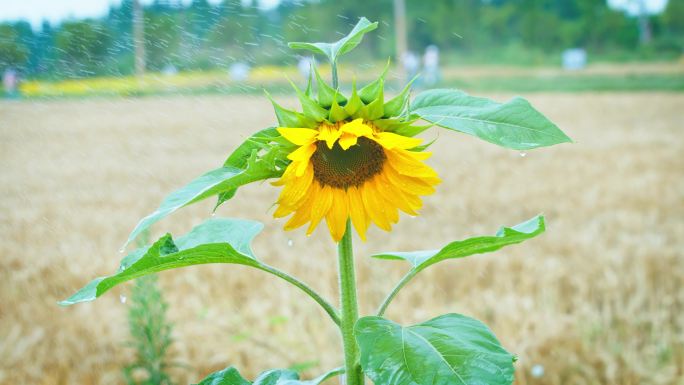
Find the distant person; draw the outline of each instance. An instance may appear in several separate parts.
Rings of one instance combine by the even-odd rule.
[[[429,45],[426,49],[423,58],[424,73],[422,78],[425,85],[428,86],[433,86],[439,81],[441,76],[439,69],[439,48],[434,45]]]
[[[10,67],[4,70],[3,77],[3,85],[5,93],[8,97],[14,97],[18,96],[18,91],[17,93],[18,85],[19,81],[17,71]]]
[[[414,52],[410,51],[407,51],[402,54],[401,61],[404,69],[408,80],[413,79],[418,73],[420,65],[420,60],[418,56]]]
[[[316,65],[315,59],[313,57],[307,56],[303,56],[299,59],[297,67],[300,73],[305,79],[310,79],[308,78],[312,75],[311,74],[312,67]]]

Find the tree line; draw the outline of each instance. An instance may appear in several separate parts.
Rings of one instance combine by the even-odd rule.
[[[464,60],[510,62],[557,56],[566,47],[583,47],[592,55],[625,59],[679,57],[684,51],[684,1],[670,0],[663,14],[647,16],[651,40],[640,39],[640,19],[609,7],[603,0],[406,0],[406,8],[409,49],[419,52],[430,44],[437,45],[444,52]],[[158,71],[171,66],[177,70],[225,68],[238,61],[254,64],[292,64],[297,59],[286,46],[286,41],[335,40],[362,16],[381,22],[381,32],[355,54],[372,59],[394,56],[393,0],[321,0],[317,1],[283,0],[275,9],[263,10],[240,0],[226,0],[217,5],[197,0],[186,6],[178,0],[156,0],[144,8],[144,34],[147,70]],[[132,26],[132,0],[124,0],[118,5],[113,5],[102,18],[65,21],[55,25],[44,21],[37,31],[26,21],[0,23],[0,71],[12,66],[28,77],[53,78],[132,74],[134,68]]]

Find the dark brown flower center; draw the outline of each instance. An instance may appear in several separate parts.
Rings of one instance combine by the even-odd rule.
[[[382,147],[376,142],[364,137],[359,137],[356,145],[344,150],[337,141],[330,150],[324,141],[318,141],[316,150],[310,159],[313,165],[315,179],[323,185],[345,189],[352,186],[359,186],[381,171],[386,160],[386,156]]]

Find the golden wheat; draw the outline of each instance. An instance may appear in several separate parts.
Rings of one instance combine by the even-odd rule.
[[[427,198],[422,217],[402,219],[393,234],[371,229],[369,243],[356,242],[363,313],[370,313],[407,267],[398,262],[371,260],[365,256],[376,251],[433,248],[463,237],[494,233],[499,225],[512,225],[543,211],[547,217],[548,233],[525,244],[428,269],[402,292],[386,315],[402,322],[421,321],[445,312],[460,312],[484,320],[519,359],[517,366],[517,384],[683,384],[684,370],[684,138],[682,123],[683,94],[644,93],[640,94],[535,94],[530,99],[578,143],[531,151],[525,156],[456,133],[431,131],[426,137],[439,136],[431,163],[444,180],[436,195]],[[132,352],[122,344],[128,337],[125,305],[119,300],[130,288],[121,286],[94,302],[62,309],[55,304],[95,276],[113,273],[121,256],[117,251],[136,221],[156,207],[164,195],[203,172],[221,164],[225,156],[250,133],[275,122],[268,103],[260,97],[189,97],[0,103],[0,384],[120,384],[120,368],[132,360]],[[249,377],[264,369],[314,362],[309,374],[339,365],[339,336],[313,302],[285,284],[247,267],[212,265],[162,273],[160,281],[168,299],[177,342],[174,349],[178,360],[193,367],[174,371],[178,383],[187,383],[232,363]],[[220,208],[218,215],[259,219],[267,224],[253,248],[264,260],[298,276],[334,300],[337,284],[334,250],[324,230],[307,239],[301,232],[284,233],[268,212],[278,191],[266,183],[241,189],[235,199]],[[154,236],[167,231],[180,235],[209,216],[213,201],[186,208],[154,226]]]

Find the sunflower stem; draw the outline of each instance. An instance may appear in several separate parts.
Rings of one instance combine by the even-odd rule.
[[[333,89],[338,90],[338,75],[336,62],[332,62],[331,66],[332,68],[332,85]]]
[[[351,229],[351,223],[348,218],[345,233],[338,245],[339,277],[341,309],[341,321],[340,328],[342,336],[344,352],[346,381],[346,385],[364,385],[364,380],[363,373],[359,361],[359,351],[354,334],[354,327],[358,319],[358,308],[356,284]]]

